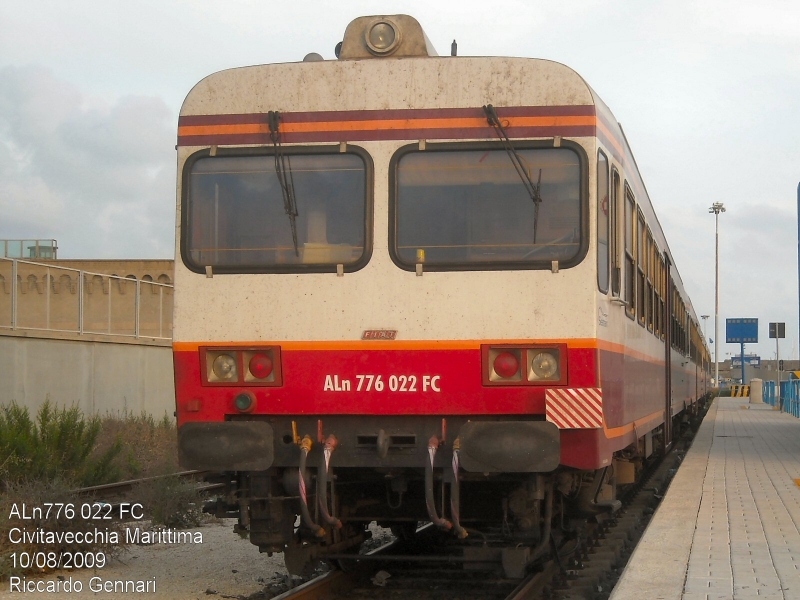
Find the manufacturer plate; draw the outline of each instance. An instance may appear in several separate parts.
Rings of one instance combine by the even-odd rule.
[[[372,330],[364,330],[361,339],[364,340],[396,340],[397,330],[379,329],[374,329]]]

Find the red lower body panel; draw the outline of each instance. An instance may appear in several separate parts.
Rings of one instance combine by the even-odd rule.
[[[281,350],[283,386],[277,387],[259,387],[246,384],[218,386],[204,384],[201,370],[207,368],[199,351],[174,351],[176,398],[179,424],[188,421],[222,421],[227,414],[236,414],[233,400],[238,393],[246,390],[254,394],[256,401],[252,414],[301,415],[322,414],[413,415],[451,414],[466,415],[545,415],[545,386],[522,385],[486,386],[482,385],[481,348],[436,350]],[[568,352],[569,386],[580,387],[595,386],[595,349],[571,348]]]
[[[220,385],[209,384],[206,379],[207,366],[203,348],[180,343],[174,352],[176,401],[179,426],[189,422],[220,422],[232,418],[262,418],[270,416],[323,417],[327,415],[438,416],[456,415],[474,418],[512,420],[516,417],[545,420],[547,385],[485,385],[480,344],[472,348],[373,349],[297,348],[294,342],[283,347],[280,352],[281,386],[250,385],[246,382]],[[607,435],[607,429],[593,422],[591,428],[561,429],[561,464],[575,468],[596,469],[609,465],[612,452],[630,443],[622,433]],[[589,347],[568,347],[561,364],[567,369],[567,385],[553,388],[562,390],[592,388],[602,395],[604,415],[619,413],[598,386],[597,349]],[[246,414],[236,409],[234,398],[246,390],[256,401]],[[218,344],[214,348],[238,349],[234,344]]]

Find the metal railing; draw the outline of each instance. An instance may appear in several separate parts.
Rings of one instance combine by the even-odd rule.
[[[765,381],[762,383],[764,396],[764,401],[774,407],[778,407],[784,412],[791,414],[796,417],[800,418],[800,380],[781,381],[779,389],[774,381]]]
[[[53,265],[0,257],[0,329],[46,331],[78,334],[108,335],[169,340],[172,336],[172,300],[173,286],[165,283],[92,272]]]

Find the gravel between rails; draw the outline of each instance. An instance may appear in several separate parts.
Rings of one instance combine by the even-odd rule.
[[[27,577],[28,581],[55,580],[60,577],[83,581],[83,591],[79,593],[10,592],[8,582],[0,583],[0,600],[63,598],[74,600],[95,600],[99,598],[136,597],[151,600],[181,600],[226,598],[264,600],[288,589],[288,574],[284,566],[282,554],[275,554],[271,557],[259,553],[258,548],[232,531],[235,520],[227,519],[219,522],[202,525],[189,531],[201,531],[203,538],[202,544],[158,544],[143,546],[130,546],[105,568],[55,572],[42,577]],[[111,592],[92,592],[87,588],[91,577],[100,577],[106,580],[156,580],[156,593],[118,594]]]

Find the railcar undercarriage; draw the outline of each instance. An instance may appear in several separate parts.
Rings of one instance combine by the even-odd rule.
[[[437,435],[430,438],[422,453],[416,445],[403,449],[405,459],[396,458],[401,449],[391,445],[392,438],[397,443],[401,436],[380,430],[368,454],[350,453],[349,464],[355,455],[367,462],[377,459],[378,464],[367,466],[337,466],[338,441],[334,435],[320,436],[322,443],[314,443],[308,435],[300,438],[295,432],[285,447],[293,446],[297,465],[274,466],[266,470],[229,472],[220,478],[227,484],[226,495],[205,508],[220,517],[238,517],[237,531],[266,553],[284,552],[287,569],[293,574],[308,573],[318,561],[333,561],[355,553],[370,535],[369,524],[375,522],[403,539],[412,539],[419,523],[432,522],[441,532],[442,543],[454,562],[463,562],[465,570],[502,568],[505,577],[522,577],[531,565],[550,553],[552,544],[579,537],[588,522],[608,520],[622,506],[616,496],[639,480],[640,475],[663,446],[659,428],[617,453],[608,467],[586,472],[557,465],[548,472],[478,472],[465,470],[460,463],[460,439],[446,445]],[[680,418],[675,420],[674,432],[680,431]]]

